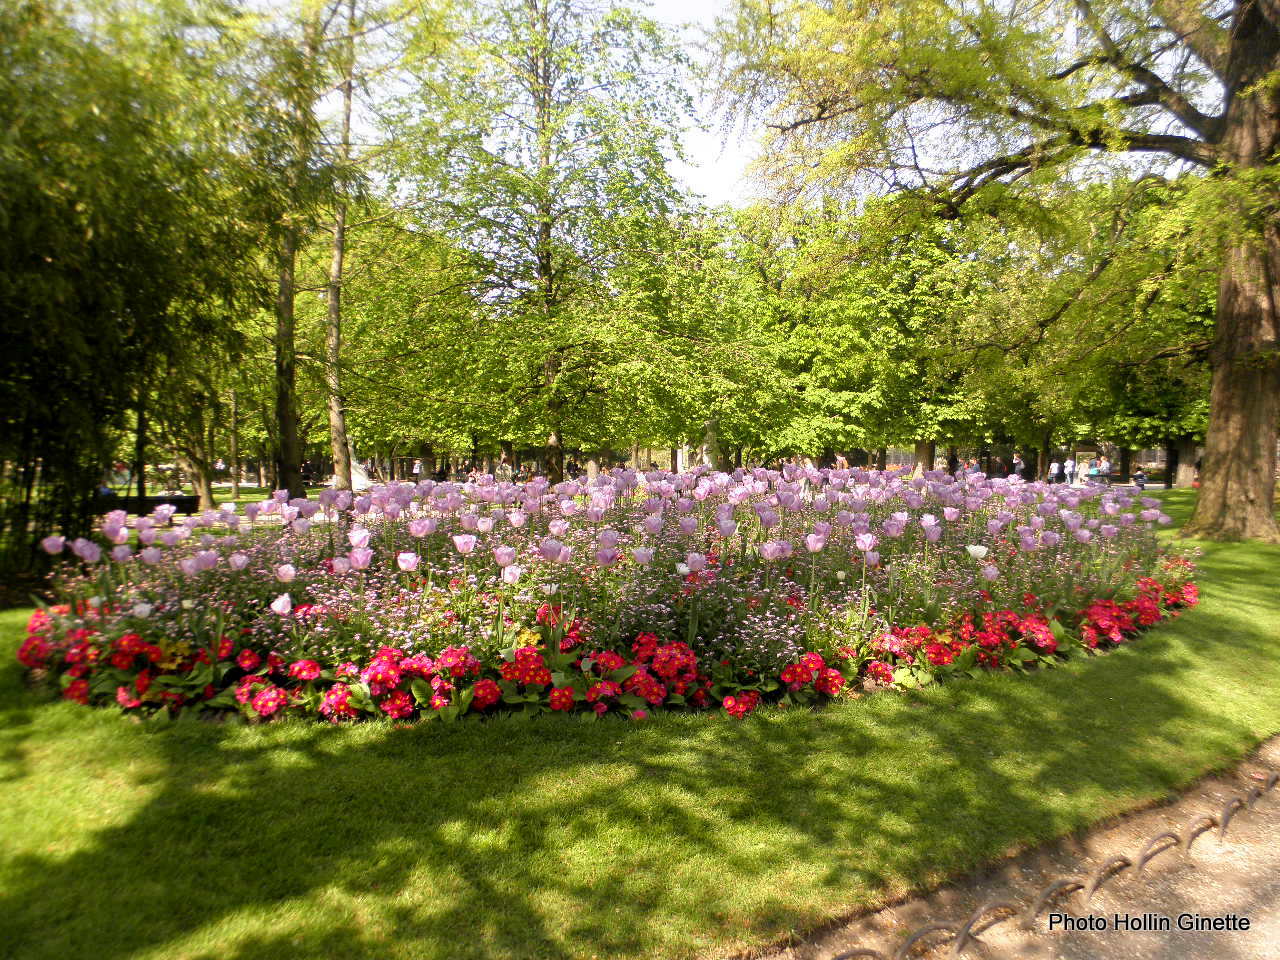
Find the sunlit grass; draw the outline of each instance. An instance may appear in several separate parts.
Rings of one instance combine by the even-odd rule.
[[[637,723],[559,717],[399,729],[377,722],[343,730],[301,722],[246,728],[196,723],[154,733],[109,711],[50,702],[25,689],[13,654],[27,612],[0,613],[0,943],[4,957],[260,958],[713,957],[800,934],[823,922],[1151,800],[1237,758],[1280,727],[1280,547],[1205,545],[1202,607],[1113,654],[1030,677],[995,676],[906,695],[880,694],[818,712],[767,712],[740,723],[719,717],[673,715]],[[1166,494],[1169,513],[1186,517],[1190,495]]]

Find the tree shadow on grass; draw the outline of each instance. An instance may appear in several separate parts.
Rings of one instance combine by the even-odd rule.
[[[150,952],[202,958],[697,956],[773,939],[984,862],[1016,845],[1047,839],[1185,782],[1213,761],[1237,757],[1259,737],[1257,710],[1234,710],[1196,680],[1202,658],[1275,657],[1276,638],[1236,632],[1232,608],[1220,604],[1118,653],[1029,678],[996,676],[913,694],[883,695],[817,713],[776,711],[741,723],[706,717],[673,717],[646,724],[566,720],[339,730],[299,722],[254,729],[199,726],[160,733],[122,732],[161,758],[149,797],[122,823],[101,830],[68,857],[22,854],[10,862],[0,901],[0,942],[13,958],[84,956],[113,960]],[[1216,590],[1237,592],[1242,606],[1268,602],[1256,568],[1215,557]]]

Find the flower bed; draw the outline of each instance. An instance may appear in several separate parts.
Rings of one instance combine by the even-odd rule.
[[[359,496],[327,490],[317,501],[274,498],[193,517],[176,526],[165,507],[129,526],[120,512],[106,516],[98,541],[47,539],[45,550],[75,555],[54,578],[60,604],[35,612],[18,659],[39,676],[56,680],[67,699],[166,717],[191,709],[237,712],[255,720],[304,713],[336,722],[365,716],[454,718],[514,711],[644,715],[654,708],[721,709],[741,717],[765,703],[807,704],[883,685],[918,685],[985,669],[1039,669],[1123,641],[1196,601],[1190,560],[1159,551],[1152,527],[1167,520],[1155,500],[1100,486],[1084,489],[934,473],[913,479],[871,470],[762,470],[676,474],[615,471],[590,481],[389,484]]]

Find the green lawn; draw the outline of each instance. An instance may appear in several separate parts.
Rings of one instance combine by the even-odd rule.
[[[193,724],[153,733],[108,711],[45,701],[24,690],[13,653],[26,612],[0,614],[0,955],[17,958],[466,958],[718,956],[770,943],[1167,794],[1210,769],[1233,762],[1280,726],[1280,547],[1208,545],[1202,561],[1202,607],[1118,652],[1033,677],[996,676],[907,695],[882,694],[819,712],[770,712],[739,722],[717,717],[671,716],[640,724],[551,717],[528,723],[334,729],[300,722],[250,728]],[[1185,517],[1187,494],[1168,494],[1169,512]]]

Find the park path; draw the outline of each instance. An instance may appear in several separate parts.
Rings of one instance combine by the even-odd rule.
[[[1017,918],[993,924],[959,954],[963,958],[1059,960],[1280,960],[1280,790],[1278,786],[1258,799],[1253,808],[1234,813],[1224,840],[1215,828],[1196,837],[1189,854],[1175,848],[1154,858],[1139,878],[1130,867],[1106,880],[1085,908],[1081,891],[1068,895],[1040,914],[1032,930],[1023,930]],[[767,955],[767,960],[834,960],[857,948],[873,948],[889,959],[919,927],[936,922],[962,925],[979,905],[995,900],[1012,901],[1024,909],[1049,882],[1065,874],[1086,877],[1113,855],[1139,856],[1150,839],[1169,829],[1181,833],[1197,815],[1219,815],[1226,800],[1266,784],[1258,779],[1280,770],[1280,739],[1270,740],[1233,771],[1207,778],[1171,803],[1142,811],[1013,858],[941,888],[928,895],[854,919],[811,940]],[[1179,914],[1248,918],[1249,930],[1190,932],[1176,929]],[[1052,911],[1107,919],[1107,931],[1049,932],[1048,917]],[[1114,930],[1115,914],[1168,917],[1173,928],[1169,932]],[[940,933],[931,949],[912,949],[912,958],[951,957],[950,937]]]

